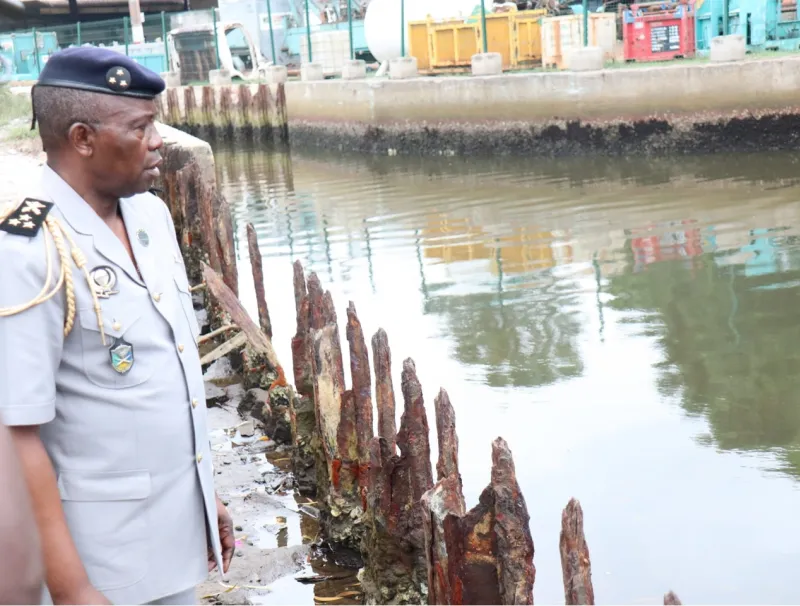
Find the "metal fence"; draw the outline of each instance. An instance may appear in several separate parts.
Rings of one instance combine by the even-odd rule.
[[[218,9],[203,11],[143,14],[142,40],[135,40],[130,18],[126,16],[116,19],[96,21],[80,21],[74,24],[50,26],[27,30],[0,33],[0,80],[25,81],[35,81],[50,56],[58,50],[80,46],[92,46],[109,48],[127,56],[144,66],[158,73],[170,71],[171,55],[176,50],[167,44],[168,32],[174,28],[203,24],[212,25],[208,30],[216,31],[215,24],[218,19]],[[206,81],[208,70],[218,66],[216,36],[212,34],[210,40],[202,42],[206,52],[211,58],[211,62],[206,61],[192,72],[192,61],[186,67],[192,80]]]

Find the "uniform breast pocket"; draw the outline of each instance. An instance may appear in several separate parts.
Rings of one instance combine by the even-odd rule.
[[[100,591],[124,588],[139,582],[148,571],[148,553],[149,523],[147,517],[147,502],[151,489],[151,480],[148,470],[138,470],[115,472],[88,472],[63,470],[58,477],[58,485],[63,507],[69,530],[92,584]]]
[[[200,333],[200,328],[194,308],[190,287],[183,266],[182,266],[174,272],[174,279],[180,303],[194,339],[196,341]]]
[[[114,389],[127,388],[139,385],[151,378],[155,369],[153,362],[154,352],[147,351],[153,343],[154,335],[148,333],[142,305],[130,303],[122,305],[118,304],[103,306],[103,325],[106,341],[105,346],[102,341],[97,317],[93,309],[80,309],[81,337],[84,372],[89,380],[97,386]],[[150,333],[156,328],[152,327]]]

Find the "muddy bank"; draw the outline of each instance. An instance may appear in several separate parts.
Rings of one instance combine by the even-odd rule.
[[[381,125],[319,121],[299,121],[290,123],[290,142],[296,147],[366,153],[375,155],[432,156],[487,156],[518,155],[542,157],[580,156],[677,155],[792,150],[797,149],[800,112],[791,110],[753,112],[743,116],[722,114],[647,117],[636,120],[552,120],[537,124],[520,121],[471,123],[454,121],[417,125],[406,122]]]
[[[225,401],[209,408],[209,424],[218,493],[229,509],[235,524],[236,552],[227,577],[223,582],[217,570],[197,589],[197,604],[313,604],[315,597],[332,597],[348,592],[337,604],[351,604],[360,593],[354,570],[345,569],[330,561],[326,554],[312,546],[319,530],[317,519],[319,514],[311,499],[295,495],[290,470],[291,448],[280,445],[265,435],[259,425],[237,411],[244,392],[239,384],[225,388]],[[217,397],[215,389],[209,388],[213,398]]]

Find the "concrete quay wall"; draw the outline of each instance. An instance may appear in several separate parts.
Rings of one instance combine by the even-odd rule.
[[[682,153],[795,149],[800,131],[800,56],[723,63],[692,62],[580,72],[519,73],[480,77],[424,77],[402,80],[370,78],[362,80],[291,81],[280,85],[234,85],[220,89],[203,87],[168,90],[174,101],[164,119],[169,123],[191,127],[201,121],[226,129],[258,125],[281,132],[293,145],[383,154],[466,155],[489,154],[562,155],[652,153]]]

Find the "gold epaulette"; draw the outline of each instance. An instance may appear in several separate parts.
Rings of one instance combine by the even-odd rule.
[[[54,204],[51,202],[27,197],[20,205],[8,205],[0,211],[0,230],[12,235],[34,238],[45,226],[44,241],[46,260],[46,272],[45,283],[38,295],[28,302],[14,307],[0,308],[0,318],[16,315],[47,301],[57,294],[63,287],[65,291],[66,305],[64,328],[64,336],[68,336],[74,325],[76,310],[75,292],[70,259],[84,275],[93,298],[93,307],[96,315],[103,345],[106,343],[101,307],[86,265],[87,261],[85,256],[75,243],[69,232],[65,230],[56,218],[48,215]],[[53,246],[56,249],[60,266],[56,283],[51,287],[53,275]]]

